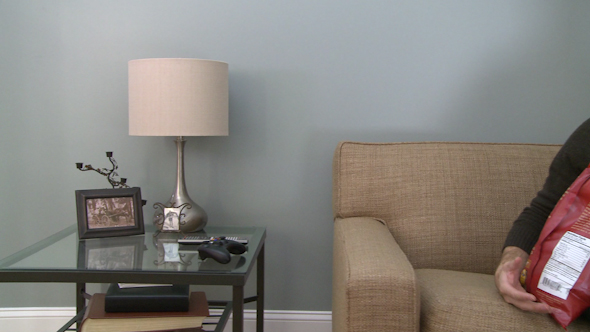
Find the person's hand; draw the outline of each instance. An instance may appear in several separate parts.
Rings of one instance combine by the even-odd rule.
[[[525,291],[519,281],[520,274],[525,265],[529,255],[523,250],[517,247],[505,247],[501,261],[495,273],[495,279],[496,285],[500,293],[506,302],[511,304],[522,310],[539,313],[551,313],[551,307],[544,303],[538,302],[535,296]]]

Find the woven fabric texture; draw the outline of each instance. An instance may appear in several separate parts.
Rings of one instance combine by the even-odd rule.
[[[493,273],[500,259],[503,242],[513,221],[541,188],[548,173],[549,165],[561,146],[534,144],[455,143],[365,143],[341,142],[335,151],[333,165],[334,254],[333,271],[333,331],[344,332],[371,331],[563,331],[549,316],[526,313],[504,302],[495,287]],[[589,321],[578,320],[569,327],[569,331],[590,331]]]
[[[548,173],[549,165],[559,148],[555,145],[470,143],[363,143],[343,142],[337,148],[334,160],[333,202],[334,216],[340,218],[366,216],[383,220],[415,268],[437,268],[470,272],[491,273],[495,270],[506,235],[513,221],[541,188]]]
[[[419,324],[419,291],[413,268],[385,225],[373,218],[349,218],[335,221],[334,241],[333,294],[333,316],[344,318],[339,320],[333,320],[333,331],[345,332],[376,331],[415,331],[413,327]]]
[[[419,281],[422,307],[421,332],[452,332],[459,331],[456,327],[461,327],[460,331],[467,332],[552,332],[564,330],[550,316],[531,313],[519,310],[508,304],[501,298],[495,286],[493,275],[443,270],[425,269],[418,269],[416,274]],[[589,326],[586,321],[577,320],[568,327],[568,332],[588,331]]]

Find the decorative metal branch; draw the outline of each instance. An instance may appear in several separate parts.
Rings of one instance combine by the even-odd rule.
[[[94,171],[102,175],[107,177],[108,182],[110,183],[113,188],[130,188],[126,183],[127,179],[125,178],[120,178],[117,172],[118,166],[114,158],[112,152],[106,152],[106,155],[109,159],[113,167],[112,169],[102,168],[93,168],[91,164],[85,165],[81,162],[76,163],[77,168],[82,171]]]

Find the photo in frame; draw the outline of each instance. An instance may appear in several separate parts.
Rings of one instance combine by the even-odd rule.
[[[162,231],[180,231],[180,226],[181,208],[164,208],[164,223],[162,227]]]
[[[78,225],[78,234],[80,239],[123,236],[144,234],[144,228],[141,191],[138,187],[131,188],[104,189],[90,190],[76,190],[76,201]]]
[[[190,209],[193,207],[188,203],[184,203],[176,207],[173,203],[167,203],[170,205],[168,206],[161,203],[155,203],[153,208],[160,209],[161,212],[157,212],[154,217],[154,223],[160,232],[181,232],[181,226],[185,224],[186,213],[184,213],[185,209]]]

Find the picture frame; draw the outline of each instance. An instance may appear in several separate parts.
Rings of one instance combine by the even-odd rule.
[[[144,234],[144,228],[141,192],[139,187],[131,188],[100,189],[92,190],[76,190],[76,199],[78,230],[79,239],[125,236]]]
[[[186,223],[185,219],[186,215],[184,212],[185,209],[191,209],[192,205],[188,203],[184,203],[176,207],[173,203],[167,203],[170,205],[165,205],[161,203],[155,203],[154,206],[155,209],[160,209],[161,212],[157,212],[154,217],[154,223],[158,229],[159,232],[181,232],[181,226]]]
[[[180,228],[181,208],[175,208],[171,207],[169,208],[164,208],[164,222],[162,226],[162,231],[180,232]]]
[[[78,268],[92,270],[137,270],[142,268],[143,264],[143,253],[147,248],[144,243],[146,236],[131,236],[129,237],[98,238],[79,241],[78,248]]]

